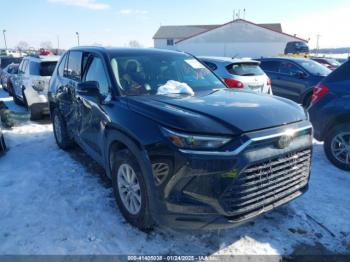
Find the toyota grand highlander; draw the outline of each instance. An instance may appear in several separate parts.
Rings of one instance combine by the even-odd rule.
[[[61,149],[68,149],[76,143],[105,168],[107,175],[112,181],[115,198],[121,212],[129,223],[145,231],[156,225],[165,225],[175,228],[208,229],[230,227],[244,222],[300,196],[307,190],[310,171],[311,156],[312,128],[304,109],[292,101],[267,95],[229,89],[221,80],[195,58],[185,53],[153,49],[124,49],[93,47],[78,47],[65,52],[53,73],[49,88],[49,104],[56,142]]]

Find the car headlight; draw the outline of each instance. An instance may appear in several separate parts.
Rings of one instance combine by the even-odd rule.
[[[206,149],[216,149],[228,143],[231,139],[232,138],[226,137],[213,136],[201,135],[197,135],[181,133],[177,132],[164,128],[161,129],[163,133],[173,144],[179,148],[184,149],[199,149],[197,150]]]

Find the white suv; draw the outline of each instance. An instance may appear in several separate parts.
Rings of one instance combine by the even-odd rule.
[[[49,114],[47,95],[49,81],[59,59],[59,56],[28,56],[23,58],[23,59],[19,66],[18,73],[18,78],[14,84],[13,90],[13,94],[14,100],[16,104],[24,104],[28,109],[30,114],[31,120],[37,120],[41,118],[43,114]]]
[[[260,67],[260,62],[255,60],[247,59],[240,59],[224,57],[197,57],[220,77],[226,84],[230,88],[235,88],[245,90],[253,91],[259,93],[272,94],[271,83],[270,79]]]

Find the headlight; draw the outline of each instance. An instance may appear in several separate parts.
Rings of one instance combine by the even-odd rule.
[[[223,137],[200,135],[195,135],[176,132],[165,128],[162,128],[163,134],[176,146],[183,149],[215,149],[219,148],[227,143],[231,140],[229,137]]]

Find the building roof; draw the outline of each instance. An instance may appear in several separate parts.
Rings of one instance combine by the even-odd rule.
[[[204,34],[208,32],[234,23],[241,22],[247,23],[258,27],[263,28],[267,30],[270,30],[279,34],[280,34],[294,38],[296,41],[300,41],[307,42],[309,41],[298,37],[295,34],[294,36],[283,32],[277,31],[271,28],[265,26],[259,25],[261,24],[256,24],[247,20],[241,19],[237,19],[227,23],[205,31],[194,34],[188,37],[186,37],[177,41],[176,43],[179,43],[187,40],[202,34]]]
[[[216,28],[222,26],[221,24],[217,24],[215,25],[188,25],[172,26],[174,25],[168,26],[161,26],[158,30],[153,37],[153,39],[184,39]],[[267,24],[256,24],[259,26],[278,32],[282,32],[282,27],[280,23],[269,23]]]

